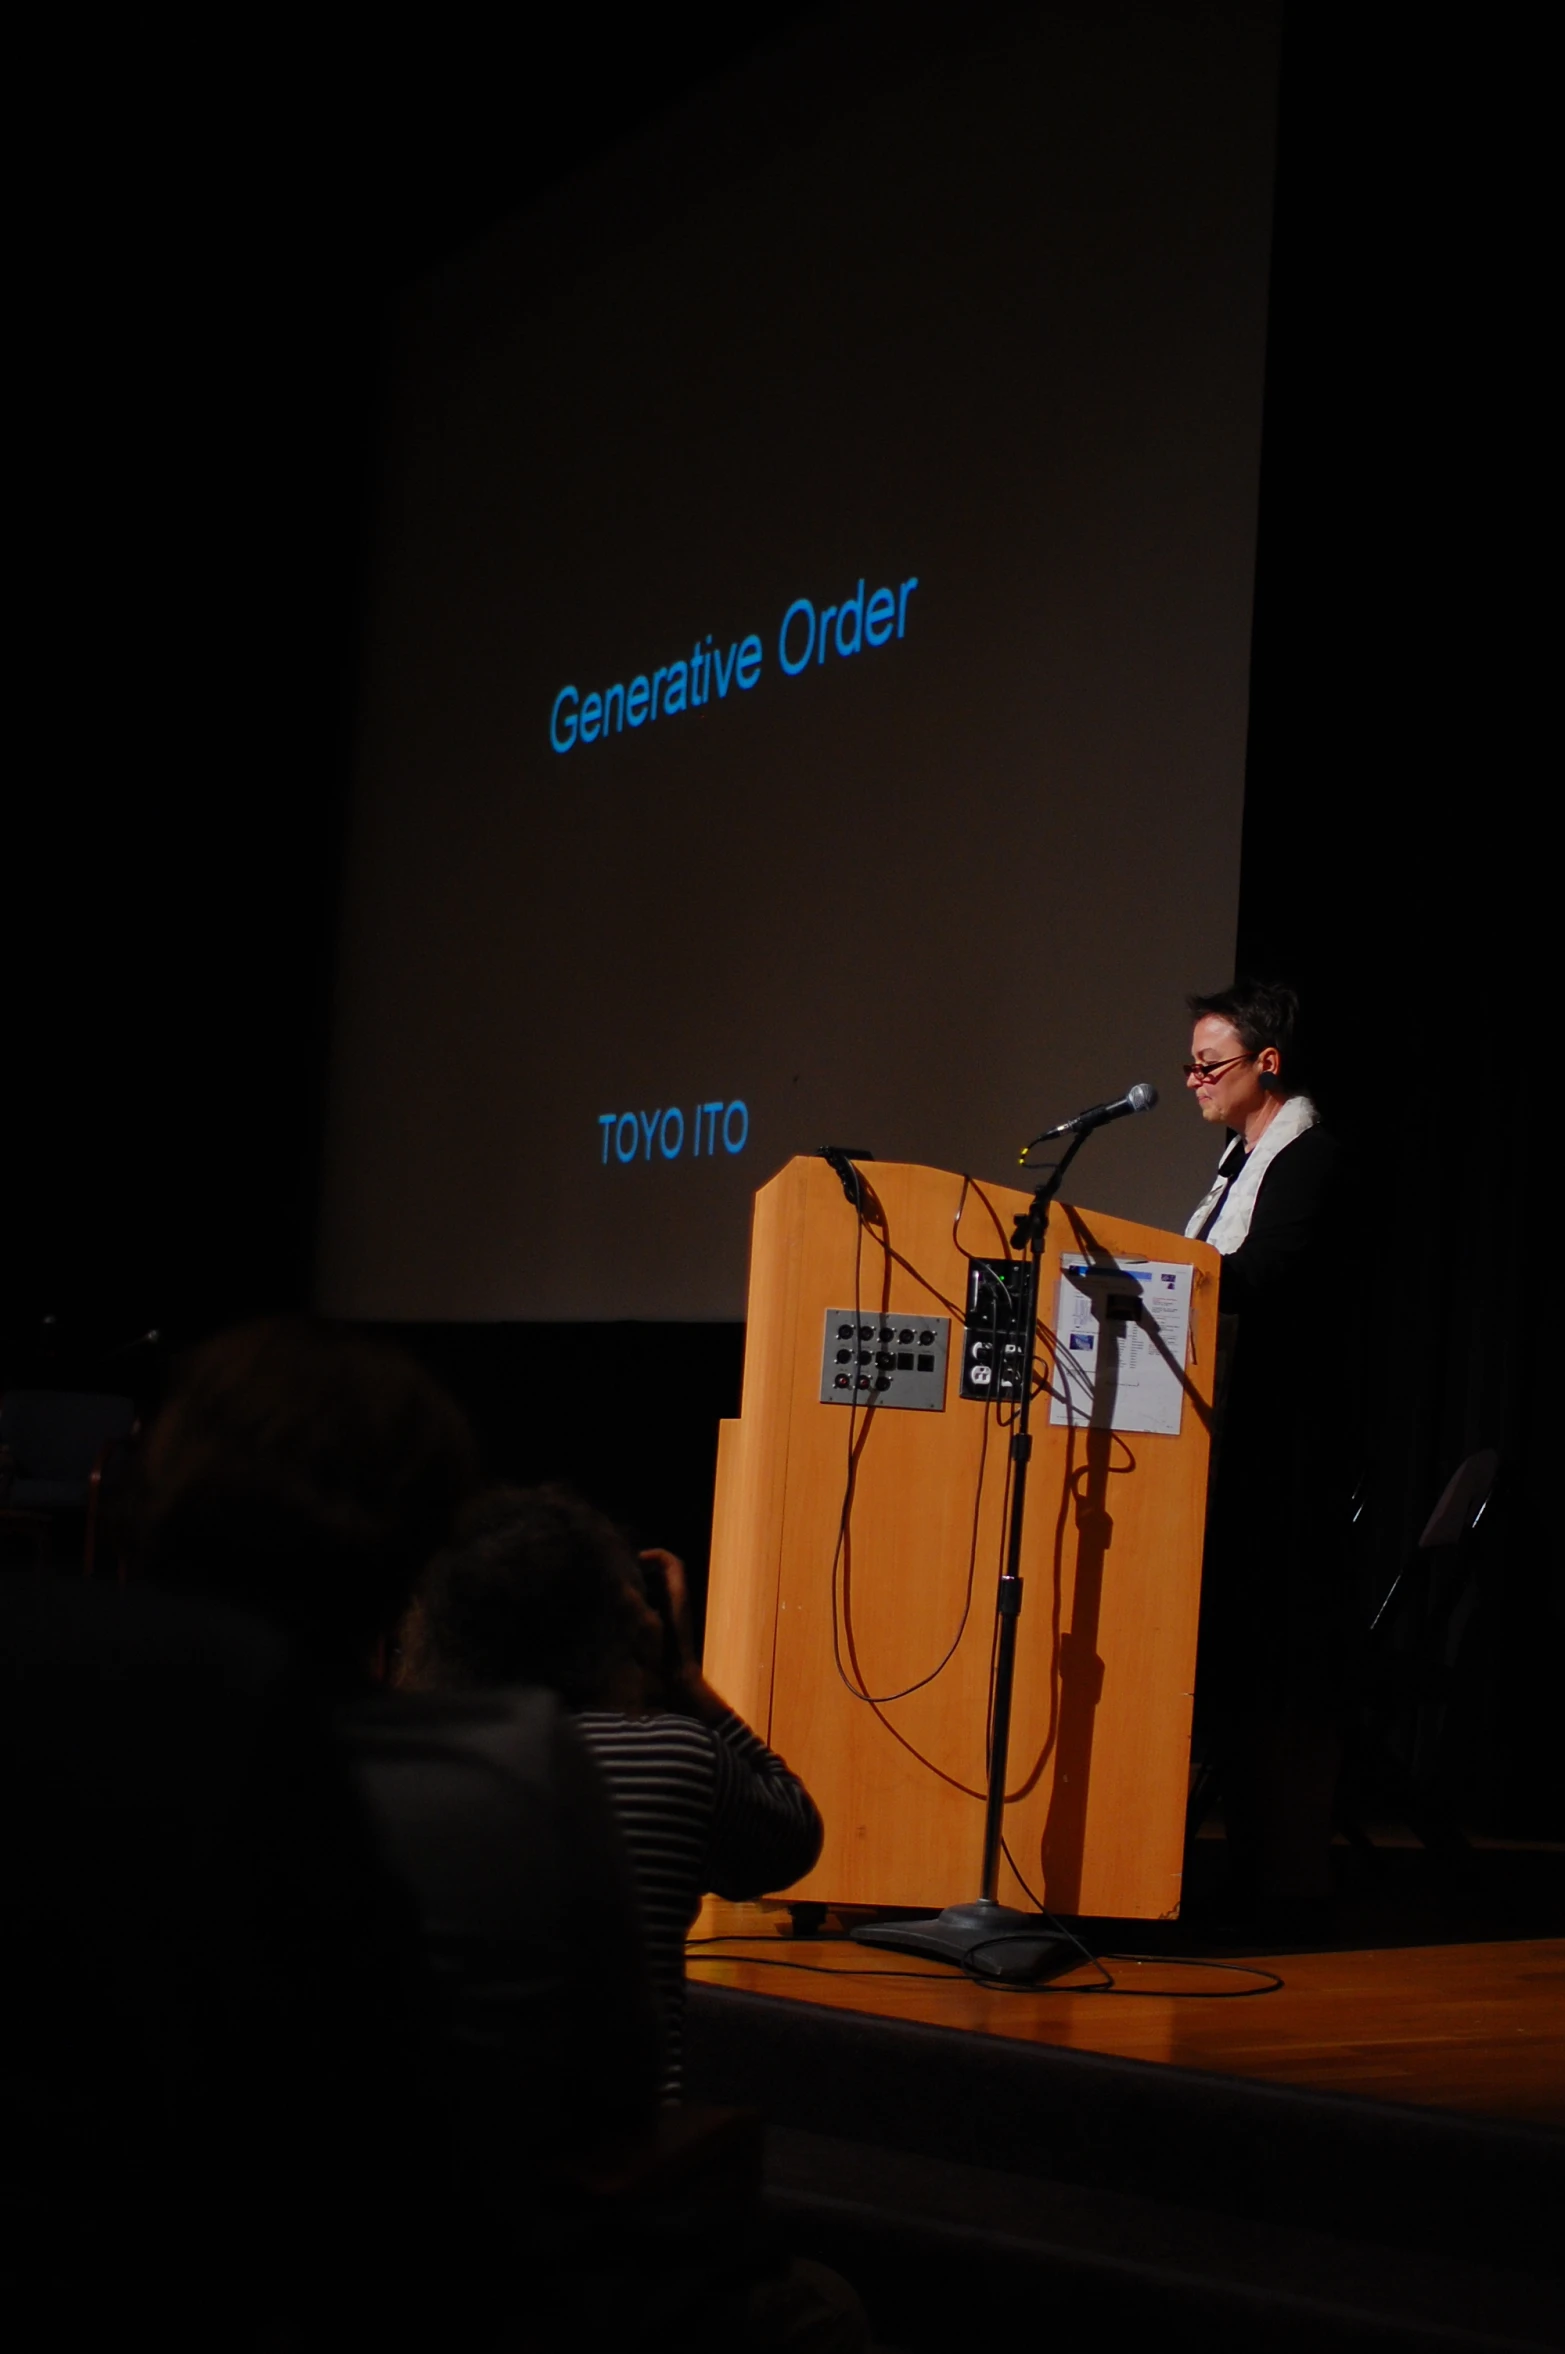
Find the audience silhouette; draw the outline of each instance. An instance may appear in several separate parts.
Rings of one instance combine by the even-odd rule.
[[[156,2325],[162,2338],[277,2353],[318,2344],[650,2347],[695,2334],[806,2354],[847,2354],[867,2341],[857,2302],[828,2276],[789,2266],[760,2224],[753,2178],[660,2196],[658,2102],[677,2082],[680,1956],[695,1883],[771,1886],[807,1867],[820,1832],[796,1779],[700,1684],[677,1562],[629,1556],[607,1523],[575,1503],[474,1499],[475,1447],[458,1408],[406,1355],[351,1330],[281,1318],[230,1332],[191,1355],[144,1449],[137,1581],[125,1588],[18,1573],[0,1582],[14,1952],[27,2031],[12,2107],[26,2171],[19,2204],[56,2343],[93,2328]],[[599,1571],[591,1610],[569,1638],[595,1666],[588,1683],[509,1654],[472,1656],[473,1676],[437,1672],[435,1597],[475,1591],[473,1544],[519,1537],[518,1513]],[[672,1827],[701,1828],[670,1878],[647,1831],[648,1757],[680,1793]],[[386,1688],[400,1624],[424,1667]],[[628,1732],[634,1772],[614,1757]]]

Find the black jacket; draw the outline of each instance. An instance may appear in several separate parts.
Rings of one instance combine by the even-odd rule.
[[[1319,1125],[1308,1129],[1280,1152],[1261,1178],[1246,1239],[1222,1264],[1220,1311],[1282,1327],[1290,1325],[1301,1343],[1320,1320],[1321,1301],[1310,1298],[1308,1286],[1343,1250],[1349,1167],[1345,1151],[1330,1131]],[[1244,1158],[1243,1139],[1235,1135],[1219,1166],[1223,1173],[1236,1176]]]
[[[1256,1697],[1332,1689],[1341,1653],[1352,1492],[1362,1464],[1357,1373],[1364,1353],[1347,1300],[1352,1247],[1346,1230],[1353,1169],[1345,1149],[1327,1129],[1309,1128],[1279,1153],[1260,1179],[1248,1236],[1222,1263],[1220,1302],[1229,1371],[1221,1402],[1217,1464],[1210,1504],[1203,1602],[1203,1674]],[[1222,1165],[1231,1171],[1244,1146],[1236,1137]]]

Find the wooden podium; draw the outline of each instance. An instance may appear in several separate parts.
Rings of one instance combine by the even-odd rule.
[[[1006,1258],[1013,1219],[1032,1196],[912,1165],[864,1163],[884,1224],[861,1224],[829,1165],[801,1156],[761,1189],[755,1204],[742,1415],[721,1425],[705,1650],[707,1676],[806,1780],[826,1821],[822,1858],[788,1898],[868,1906],[939,1907],[978,1895],[984,1812],[986,1715],[1007,1502],[1008,1437],[995,1406],[958,1394],[969,1258]],[[1039,1292],[1040,1370],[1051,1373],[1061,1255],[1103,1266],[1161,1262],[1192,1266],[1189,1333],[1177,1436],[1050,1423],[1047,1395],[1035,1402],[1000,1901],[1026,1906],[1032,1895],[1061,1913],[1166,1918],[1178,1913],[1217,1323],[1218,1255],[1203,1243],[1059,1203],[1052,1212]],[[847,1305],[917,1327],[952,1318],[942,1407],[930,1412],[822,1403],[826,1313]],[[847,1546],[840,1544],[851,1424],[857,1453]]]

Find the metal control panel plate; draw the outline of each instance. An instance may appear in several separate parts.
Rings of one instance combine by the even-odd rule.
[[[950,1328],[949,1317],[897,1314],[849,1308],[828,1308],[825,1314],[820,1398],[822,1403],[924,1411],[944,1411]]]

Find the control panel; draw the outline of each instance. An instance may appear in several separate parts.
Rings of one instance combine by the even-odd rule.
[[[963,1398],[1019,1404],[1024,1358],[1027,1265],[1023,1259],[973,1259],[969,1263],[960,1393]]]
[[[825,1316],[820,1397],[822,1403],[943,1412],[951,1319],[943,1316],[883,1314],[861,1308],[828,1308]]]

